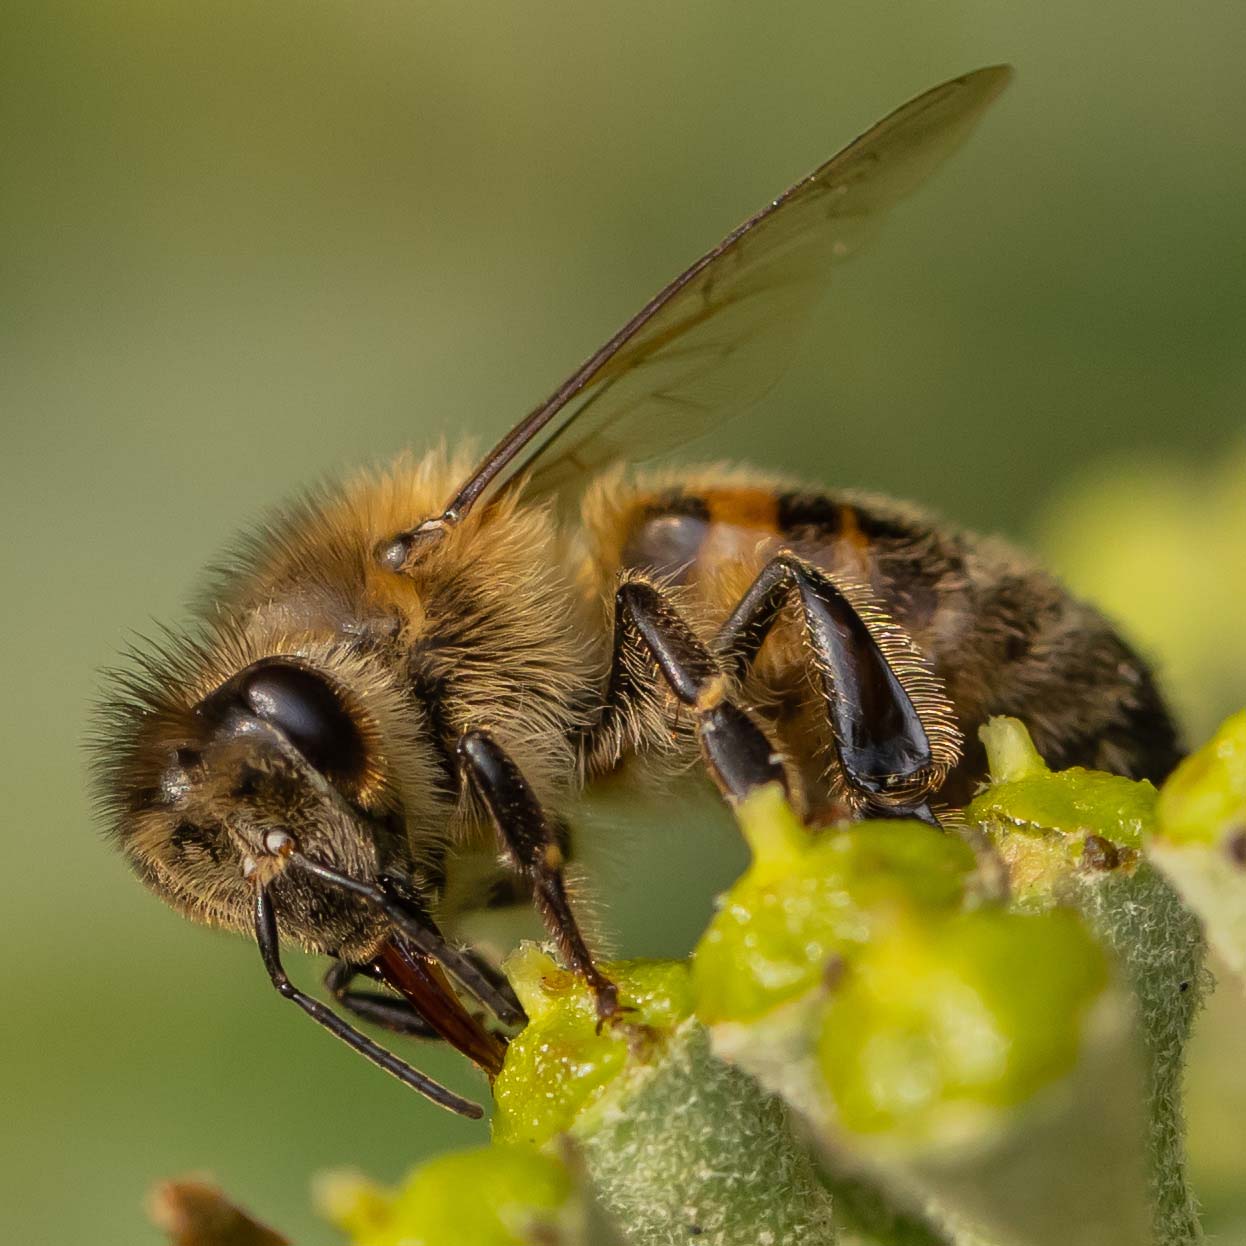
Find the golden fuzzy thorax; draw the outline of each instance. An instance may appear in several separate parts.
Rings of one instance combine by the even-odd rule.
[[[471,465],[469,457],[436,451],[418,460],[403,458],[383,473],[363,473],[338,492],[307,500],[249,539],[231,576],[232,587],[218,597],[225,614],[248,618],[251,629],[282,631],[293,624],[352,643],[369,638],[388,661],[379,664],[399,688],[416,680],[422,692],[433,692],[451,736],[473,727],[487,727],[514,757],[538,795],[552,797],[565,788],[574,770],[569,734],[583,713],[584,681],[594,673],[584,638],[584,615],[579,596],[565,578],[561,539],[547,507],[521,506],[512,495],[478,508],[434,546],[410,574],[400,575],[381,567],[373,553],[379,542],[437,512]]]

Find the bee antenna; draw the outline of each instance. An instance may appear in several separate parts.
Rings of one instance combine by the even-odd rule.
[[[469,1119],[480,1119],[484,1114],[481,1106],[456,1094],[412,1067],[351,1026],[324,1004],[296,988],[287,976],[281,963],[278,931],[275,912],[266,888],[260,884],[255,891],[254,918],[256,939],[262,959],[274,986],[280,994],[294,1002],[325,1029],[385,1071],[441,1107]]]

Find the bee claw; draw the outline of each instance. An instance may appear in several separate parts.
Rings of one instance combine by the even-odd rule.
[[[616,1029],[649,1029],[645,1026],[635,1026],[625,1019],[625,1014],[638,1012],[636,1006],[619,1003],[617,989],[614,983],[608,981],[595,992],[597,1015],[596,1032],[599,1036],[607,1024]]]

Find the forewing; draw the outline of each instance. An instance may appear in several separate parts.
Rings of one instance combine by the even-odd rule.
[[[491,484],[528,474],[527,490],[545,495],[580,487],[587,474],[617,459],[644,461],[703,434],[764,396],[780,377],[793,354],[809,312],[826,286],[832,267],[856,251],[892,205],[915,188],[962,144],[984,111],[1011,78],[1011,69],[1002,66],[983,69],[936,87],[904,105],[742,225],[666,287],[498,445],[452,505],[461,513]]]

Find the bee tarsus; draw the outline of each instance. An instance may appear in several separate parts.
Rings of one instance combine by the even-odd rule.
[[[782,756],[761,730],[738,705],[724,699],[699,715],[697,728],[702,754],[711,777],[729,803],[737,804],[758,787],[777,782],[791,796],[791,784]]]

